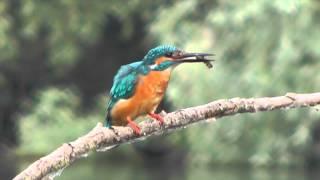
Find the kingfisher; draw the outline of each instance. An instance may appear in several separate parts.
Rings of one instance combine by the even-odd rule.
[[[163,98],[169,82],[172,70],[179,65],[185,63],[204,63],[209,67],[213,66],[209,63],[214,60],[208,59],[206,56],[213,56],[213,54],[203,53],[188,53],[183,51],[172,45],[161,45],[149,50],[142,60],[121,66],[113,80],[113,85],[110,91],[109,100],[107,104],[107,114],[105,119],[106,123],[105,126],[112,129],[112,126],[130,126],[133,130],[135,134],[140,135],[141,133],[141,129],[134,121],[137,117],[148,115],[159,122],[162,126],[163,122],[164,124],[163,117],[155,112],[158,106]]]

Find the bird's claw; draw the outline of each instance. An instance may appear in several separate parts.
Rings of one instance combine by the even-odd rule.
[[[149,115],[154,119],[156,120],[161,124],[159,125],[163,125],[164,124],[164,120],[162,116],[158,114],[153,113],[149,113]]]
[[[141,134],[141,129],[136,123],[130,122],[129,125],[136,135],[140,136]]]
[[[141,135],[141,128],[133,121],[132,121],[131,117],[127,117],[128,124],[131,128],[132,130],[133,128],[134,133],[139,136]]]

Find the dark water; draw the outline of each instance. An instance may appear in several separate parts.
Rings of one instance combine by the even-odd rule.
[[[169,146],[157,142],[157,148],[152,147],[150,144],[146,147],[138,146],[123,146],[111,151],[100,153],[91,153],[88,157],[80,159],[66,169],[58,176],[54,179],[61,180],[74,180],[72,179],[83,180],[91,179],[98,180],[110,179],[123,180],[150,180],[185,180],[207,180],[211,179],[222,180],[252,180],[256,179],[261,180],[320,180],[320,170],[308,171],[304,169],[282,168],[256,168],[240,166],[210,166],[192,165],[187,161],[188,157],[186,152],[178,148]],[[3,153],[0,160],[0,180],[5,179],[11,179],[20,171],[41,157],[18,157],[10,155],[3,156]]]
[[[319,178],[309,176],[302,170],[294,170],[274,169],[272,170],[235,167],[230,168],[224,167],[215,168],[193,167],[188,167],[186,171],[183,174],[177,171],[174,173],[169,173],[166,171],[162,171],[162,169],[156,169],[150,170],[149,168],[137,165],[131,164],[120,164],[116,165],[106,164],[90,164],[82,162],[70,168],[65,170],[57,179],[61,180],[80,179],[98,179],[96,180],[109,179],[125,180],[136,179],[142,180],[157,179],[175,179],[179,180],[186,179],[213,180],[211,179],[224,180],[252,180],[256,179],[261,180],[302,180],[313,179],[315,180]]]
[[[87,163],[80,163],[66,170],[57,179],[61,180],[78,179],[114,179],[121,180],[138,179],[142,180],[155,179],[175,179],[179,180],[186,179],[212,180],[210,179],[225,180],[249,180],[253,179],[264,180],[270,179],[277,180],[303,180],[308,178],[303,171],[279,170],[281,169],[273,170],[263,170],[243,168],[225,168],[217,168],[191,167],[187,169],[184,174],[177,172],[176,174],[172,173],[168,176],[167,172],[160,169],[155,170],[151,170],[145,167],[124,165],[119,165],[113,166],[109,164],[96,164],[91,166]]]
[[[83,180],[89,179],[102,180],[106,179],[127,180],[137,179],[140,180],[161,180],[167,179],[176,180],[181,180],[185,179],[194,180],[207,180],[211,179],[222,180],[270,180],[268,179],[277,180],[318,180],[320,174],[315,171],[312,173],[306,171],[302,169],[265,169],[259,168],[239,167],[235,166],[231,167],[207,167],[176,164],[174,163],[163,166],[163,164],[157,164],[156,160],[153,165],[146,163],[141,158],[140,160],[128,161],[126,159],[110,160],[106,160],[103,156],[99,156],[94,155],[94,157],[90,156],[90,157],[81,159],[63,171],[60,176],[58,176],[54,179],[61,180],[68,180],[72,179]],[[23,166],[24,166],[33,161],[34,158],[27,160],[23,160]]]

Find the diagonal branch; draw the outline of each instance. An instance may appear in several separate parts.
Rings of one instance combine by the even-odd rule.
[[[224,116],[228,116],[240,113],[252,113],[260,111],[271,111],[277,109],[285,109],[314,106],[320,104],[320,92],[317,93],[305,94],[288,93],[284,96],[273,97],[253,98],[246,99],[244,98],[236,98],[224,100],[219,100],[203,105],[175,111],[164,116],[165,124],[161,127],[157,122],[149,120],[144,121],[139,124],[142,130],[143,136],[137,137],[129,127],[115,127],[115,131],[106,128],[100,123],[92,130],[87,134],[70,143],[66,143],[48,155],[41,158],[33,163],[26,169],[15,177],[14,180],[29,179],[42,179],[62,170],[76,160],[87,155],[90,151],[105,151],[111,149],[117,145],[135,141],[142,140],[149,136],[158,135],[184,127],[190,124],[200,122],[203,120],[211,118],[219,118]]]

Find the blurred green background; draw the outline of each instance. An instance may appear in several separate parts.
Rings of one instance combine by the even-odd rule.
[[[214,68],[209,70],[204,64],[180,66],[174,71],[165,101],[162,107],[168,111],[199,105],[221,98],[273,96],[283,95],[287,92],[295,92],[306,93],[320,91],[320,2],[316,0],[250,0],[246,1],[220,0],[151,1],[143,0],[120,1],[106,0],[23,0],[0,0],[0,177],[7,179],[11,178],[33,161],[53,150],[65,142],[73,140],[91,130],[96,124],[104,119],[108,90],[111,86],[113,77],[119,67],[142,57],[151,48],[160,44],[173,44],[187,51],[216,53]],[[107,153],[95,153],[66,169],[58,179],[213,179],[317,179],[320,175],[315,172],[320,163],[320,111],[316,108],[248,114],[225,118],[211,124],[200,124],[166,136],[154,138],[132,145],[124,145]]]

